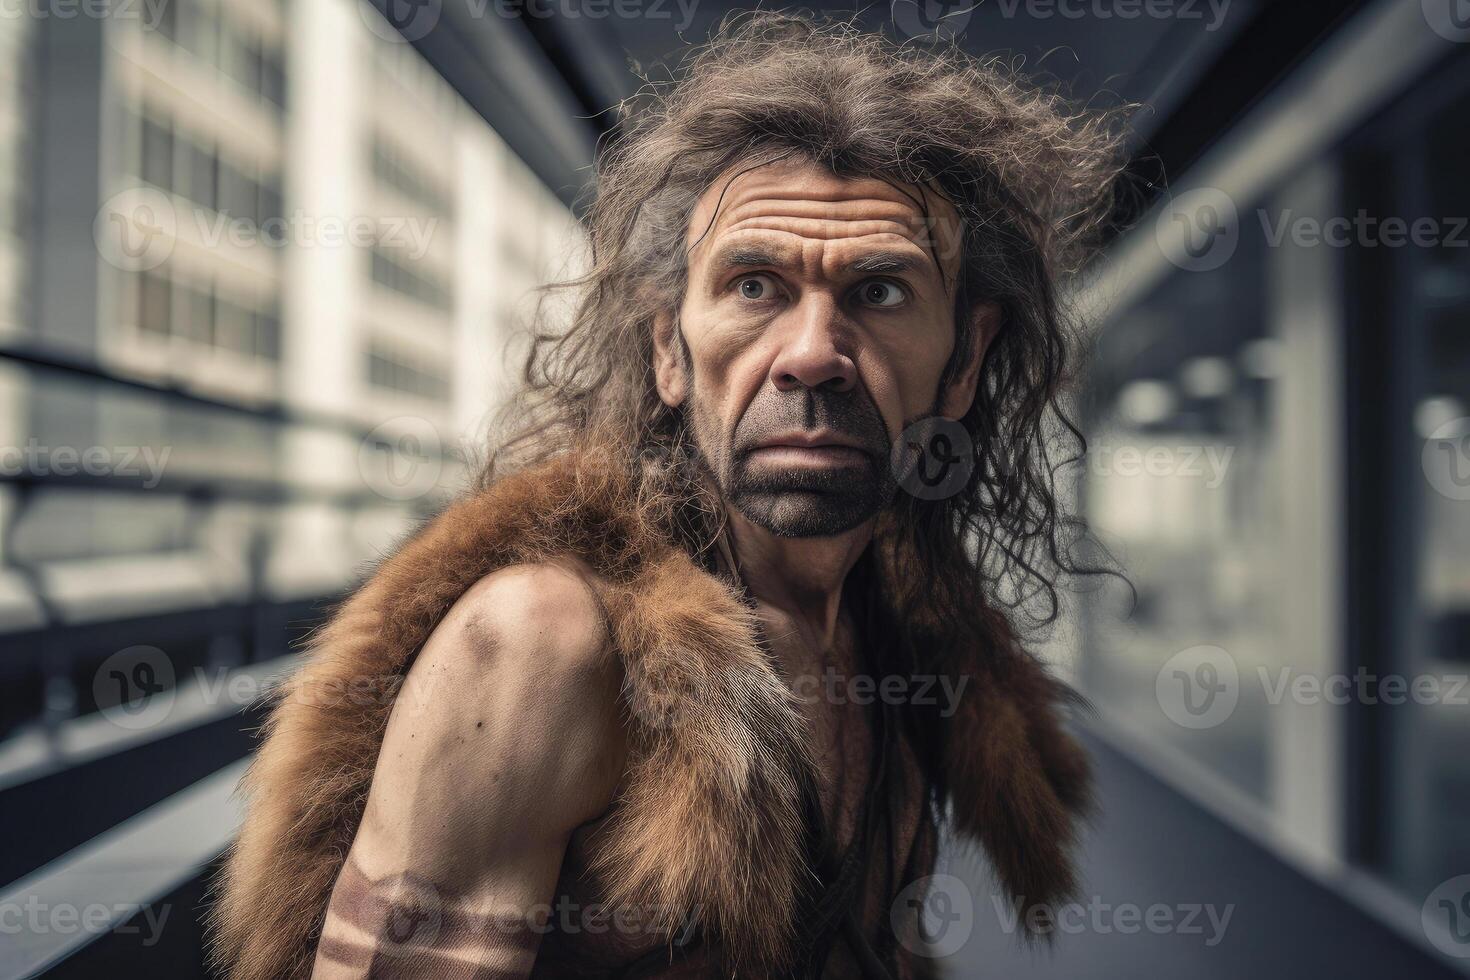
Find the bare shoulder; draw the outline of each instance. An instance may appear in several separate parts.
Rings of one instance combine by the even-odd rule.
[[[596,591],[583,570],[552,564],[526,564],[501,569],[480,580],[457,601],[423,647],[398,694],[383,742],[355,854],[374,870],[390,873],[411,865],[434,880],[452,881],[463,868],[503,868],[508,853],[543,850],[558,857],[572,830],[608,809],[626,763],[619,695],[623,678]]]
[[[420,694],[444,706],[463,701],[463,710],[490,709],[534,727],[528,734],[554,726],[562,737],[575,736],[579,729],[607,722],[621,683],[621,666],[612,650],[606,617],[588,574],[574,567],[548,563],[512,565],[487,575],[465,592],[431,635],[410,672],[407,687],[421,686]]]
[[[605,613],[596,594],[594,573],[580,566],[544,562],[507,566],[484,577],[464,593],[447,614],[436,633],[448,633],[463,650],[466,657],[518,655],[530,652],[553,661],[539,666],[559,670],[595,670],[612,656]]]

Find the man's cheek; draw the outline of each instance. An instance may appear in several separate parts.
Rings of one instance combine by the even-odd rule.
[[[767,349],[753,346],[740,350],[732,346],[718,353],[711,360],[711,369],[708,375],[710,386],[715,391],[721,416],[733,426],[760,394],[764,386],[769,383],[771,356]]]
[[[859,365],[859,385],[866,390],[884,425],[890,444],[908,421],[902,389],[892,370],[893,365],[878,363],[875,358],[873,363]]]
[[[885,419],[891,423],[896,422],[900,430],[917,419],[936,413],[942,394],[940,383],[942,365],[914,365],[912,369],[894,381],[893,413],[885,412]]]

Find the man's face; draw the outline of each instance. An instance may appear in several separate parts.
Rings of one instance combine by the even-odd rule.
[[[957,223],[952,208],[931,191],[874,180],[847,180],[808,162],[781,162],[717,180],[698,202],[691,224],[688,285],[676,323],[668,317],[656,326],[657,378],[661,397],[669,405],[687,404],[694,437],[728,503],[756,525],[782,537],[827,536],[850,530],[872,517],[891,500],[898,484],[889,462],[891,445],[909,422],[935,413],[956,419],[969,409],[994,310],[982,311],[970,357],[943,391],[939,382],[956,344],[953,285],[958,264]],[[673,330],[681,330],[687,363]]]

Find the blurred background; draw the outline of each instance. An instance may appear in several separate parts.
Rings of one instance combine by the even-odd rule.
[[[198,920],[206,876],[240,820],[232,793],[261,717],[252,703],[291,667],[294,647],[386,549],[465,484],[493,408],[516,383],[521,321],[537,284],[576,271],[579,207],[597,139],[618,130],[617,102],[733,8],[715,0],[13,0],[0,8],[0,977],[205,977]],[[899,0],[858,10],[860,22],[918,46],[954,39],[974,52],[1005,52],[1086,99],[1138,101],[1130,197],[1106,252],[1069,298],[1085,315],[1092,361],[1077,406],[1091,451],[1071,472],[1078,504],[1137,589],[1094,583],[1075,596],[1045,651],[1096,706],[1076,724],[1098,760],[1102,810],[1088,838],[1084,889],[1049,951],[1026,948],[978,858],[950,850],[929,916],[946,969],[955,977],[1470,976],[1470,74],[1470,4],[1463,0],[991,0],[978,4]]]

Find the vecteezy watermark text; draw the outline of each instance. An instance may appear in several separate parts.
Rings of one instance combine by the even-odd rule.
[[[1140,19],[1198,21],[1206,32],[1214,32],[1222,26],[1233,0],[997,0],[996,5],[1004,18],[1013,19],[1019,16],[1042,20],[1057,18],[1071,20],[1136,20]]]
[[[0,935],[44,935],[48,934],[71,935],[79,932],[94,935],[110,932],[122,935],[143,934],[142,946],[151,947],[158,942],[171,910],[170,904],[154,905],[150,903],[91,903],[84,905],[68,903],[49,903],[32,893],[23,899],[0,902]],[[140,915],[142,923],[132,923]]]
[[[224,214],[202,206],[191,206],[153,187],[140,185],[122,190],[105,201],[94,218],[93,236],[100,255],[106,262],[125,271],[139,272],[159,267],[171,256],[179,237],[191,238],[210,250],[226,246],[238,249],[269,248],[385,248],[413,263],[427,255],[440,223],[434,216],[367,214],[319,214],[297,208],[282,214],[253,217]]]
[[[1429,673],[1411,676],[1393,673],[1379,674],[1361,666],[1352,672],[1317,673],[1300,671],[1288,666],[1257,665],[1254,672],[1266,705],[1277,706],[1285,702],[1305,706],[1322,705],[1343,706],[1351,704],[1396,706],[1404,704],[1470,706],[1470,675],[1453,673]],[[1230,718],[1241,699],[1243,673],[1230,653],[1217,646],[1199,645],[1175,653],[1161,667],[1156,677],[1156,699],[1165,716],[1182,727],[1199,730],[1216,727]]]
[[[106,18],[139,21],[152,30],[160,23],[166,6],[176,0],[0,0],[0,20],[25,18],[31,20],[69,20],[80,18],[98,20]]]
[[[928,674],[872,676],[867,674],[847,675],[828,665],[821,675],[805,674],[794,677],[790,685],[793,694],[804,700],[822,700],[831,705],[855,704],[861,706],[877,703],[939,708],[940,717],[949,718],[954,714],[961,698],[971,679],[968,675],[957,676]]]
[[[1455,250],[1470,248],[1470,215],[1379,215],[1360,207],[1355,213],[1322,216],[1298,212],[1289,208],[1276,211],[1257,207],[1255,215],[1265,247],[1394,249],[1407,248]],[[1172,198],[1161,207],[1153,227],[1157,246],[1172,264],[1187,271],[1208,271],[1219,268],[1234,255],[1247,222],[1229,193],[1214,187],[1199,187]]]
[[[1224,481],[1236,447],[1215,445],[1151,445],[1146,448],[1133,445],[1116,445],[1101,443],[1088,446],[1087,454],[1089,470],[1096,476],[1134,477],[1138,476],[1200,478],[1207,489],[1217,489]]]
[[[154,489],[162,479],[172,447],[134,446],[48,446],[31,437],[24,446],[0,446],[0,475],[14,477],[23,475],[68,477],[80,476],[140,478],[145,489]]]
[[[1132,902],[1110,903],[1095,895],[1085,903],[1073,902],[1058,904],[1036,903],[1028,905],[1024,898],[1009,900],[1000,896],[992,896],[992,901],[1001,929],[1013,935],[1023,922],[1031,935],[1095,933],[1103,935],[1115,933],[1127,935],[1141,933],[1203,936],[1205,947],[1216,947],[1224,938],[1235,909],[1234,903],[1219,907],[1211,903],[1154,903],[1144,907]]]

